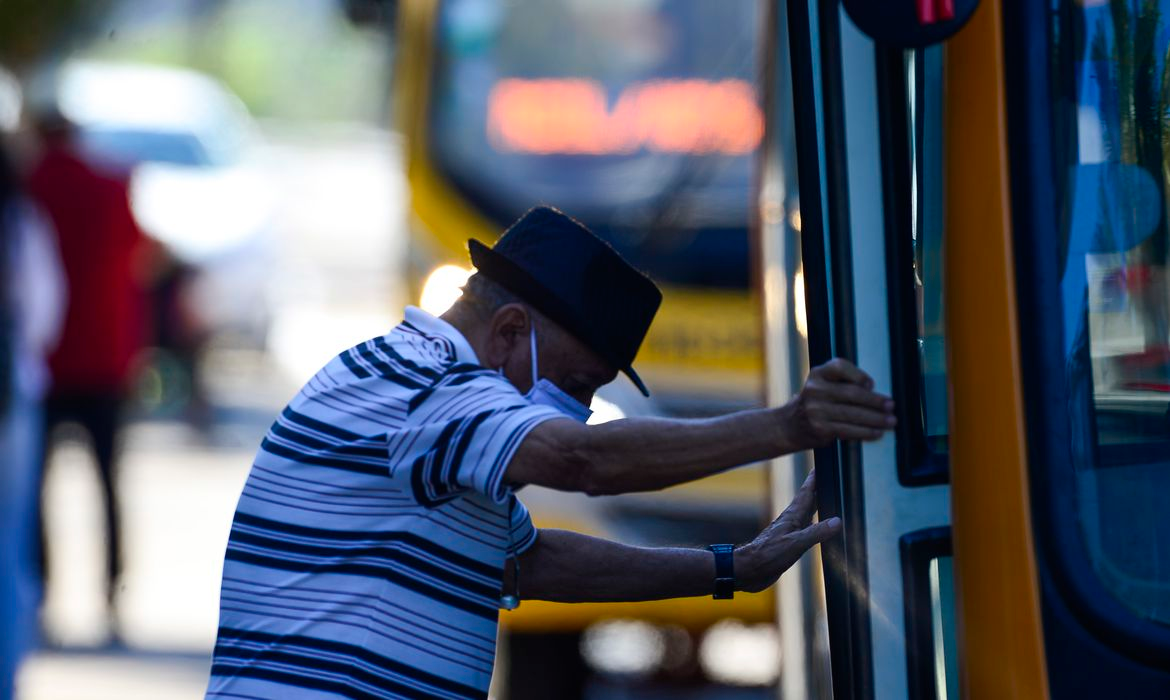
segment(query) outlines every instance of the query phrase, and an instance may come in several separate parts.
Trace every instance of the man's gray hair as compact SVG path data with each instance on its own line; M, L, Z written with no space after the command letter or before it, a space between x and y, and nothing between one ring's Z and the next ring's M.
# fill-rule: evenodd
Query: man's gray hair
M463 294L460 300L469 304L481 315L490 316L503 306L514 303L529 305L519 297L485 275L478 272L470 277L463 288Z

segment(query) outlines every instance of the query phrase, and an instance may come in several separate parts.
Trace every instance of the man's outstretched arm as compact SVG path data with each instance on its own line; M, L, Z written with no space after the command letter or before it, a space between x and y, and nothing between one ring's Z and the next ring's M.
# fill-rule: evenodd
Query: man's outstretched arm
M600 495L655 490L698 479L733 467L823 445L833 440L875 440L894 425L892 399L872 391L873 382L866 374L845 360L835 360L813 369L802 391L783 407L744 411L707 419L633 418L588 427L569 420L551 420L536 427L525 439L507 467L505 479L512 484L536 484L556 489Z
M633 547L568 531L541 529L535 544L520 557L519 595L523 599L568 602L627 602L710 595L714 589L715 568L713 554L706 549ZM751 542L735 548L734 561L737 590L754 592L767 588L809 548L834 536L841 530L839 518L813 524L815 476L811 473L786 511ZM505 581L505 591L513 590L511 581Z

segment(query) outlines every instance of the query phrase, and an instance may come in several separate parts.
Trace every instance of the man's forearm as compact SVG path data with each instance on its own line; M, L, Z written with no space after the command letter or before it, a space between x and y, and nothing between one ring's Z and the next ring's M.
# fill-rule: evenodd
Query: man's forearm
M715 556L706 549L632 547L567 531L541 529L532 547L521 556L519 591L521 598L566 602L607 602L640 601L708 595L715 591ZM839 517L812 523L815 507L815 474L811 472L787 509L751 541L736 548L732 557L736 591L759 592L770 586L810 548L838 534L842 528ZM505 580L505 590L513 590L512 580ZM506 567L506 577L511 574L511 567Z
M804 449L794 433L785 407L773 409L749 410L710 419L678 420L655 418L634 418L591 427L588 431L584 452L594 482L588 490L597 494L655 490L694 480L740 465L771 458Z
M709 595L713 592L715 572L713 554L706 549L633 547L568 531L541 529L536 543L520 557L519 595L522 599L564 602L629 602Z
M836 440L877 440L895 425L893 401L872 391L873 380L846 361L836 360L813 369L801 392L782 407L739 412L715 418L691 420L638 417L587 427L567 419L546 421L529 432L506 469L505 478L510 484L535 484L561 490L583 492L596 495L655 490L705 477L733 467L823 445Z

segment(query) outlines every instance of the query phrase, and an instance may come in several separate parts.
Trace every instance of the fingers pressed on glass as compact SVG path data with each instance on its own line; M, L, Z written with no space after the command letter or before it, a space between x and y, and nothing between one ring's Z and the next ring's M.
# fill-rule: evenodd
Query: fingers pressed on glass
M831 419L835 422L844 423L866 428L881 429L891 428L895 425L895 418L891 414L860 407L845 405L835 405L829 413Z
M773 522L773 526L777 526L784 530L796 530L807 526L816 510L815 497L815 469L806 478L795 496L778 518Z
M806 479L805 483L798 492L789 507L798 521L803 525L809 521L816 508L815 497L815 488L810 480Z
M802 492L807 489L811 490L815 489L816 473L815 468L810 470L800 488Z
M802 549L806 550L829 539L836 536L841 530L841 522L839 518L835 517L827 520L815 523L801 530L797 535Z
M884 435L884 430L880 429L864 427L849 423L832 422L827 425L827 430L841 440L849 440L872 441L880 438Z
M825 368L827 377L840 381L848 382L864 386L873 386L873 379L866 373L850 362L841 358L837 358L822 366Z
M827 391L830 395L841 402L849 403L872 408L876 410L885 411L893 410L893 403L891 398L882 394L873 392L858 386L849 384L840 384Z

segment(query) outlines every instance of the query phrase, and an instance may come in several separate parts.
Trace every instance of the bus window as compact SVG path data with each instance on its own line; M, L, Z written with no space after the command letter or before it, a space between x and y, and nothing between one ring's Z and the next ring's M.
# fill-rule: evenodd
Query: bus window
M944 483L947 479L948 400L942 267L943 213L942 102L943 47L937 46L913 50L884 49L883 89L887 94L887 159L894 171L887 175L887 259L895 399L899 405L898 456L899 480L905 486Z
M1060 293L1063 316L1063 364L1068 393L1067 409L1076 482L1076 520L1096 574L1113 595L1141 617L1170 625L1170 520L1165 514L1166 495L1170 493L1170 288L1167 283L1167 255L1170 248L1165 202L1169 161L1165 148L1170 130L1165 118L1170 69L1164 51L1170 0L1138 4L1066 1L1055 3L1056 148L1062 237Z
M932 639L934 648L933 663L935 686L935 695L938 700L956 699L960 697L959 691L958 656L954 596L953 556L940 556L930 561L928 576L930 590Z
M956 631L956 615L951 530L949 526L928 528L904 534L899 541L902 570L906 639L908 697L914 700L944 700L958 697L958 651Z

